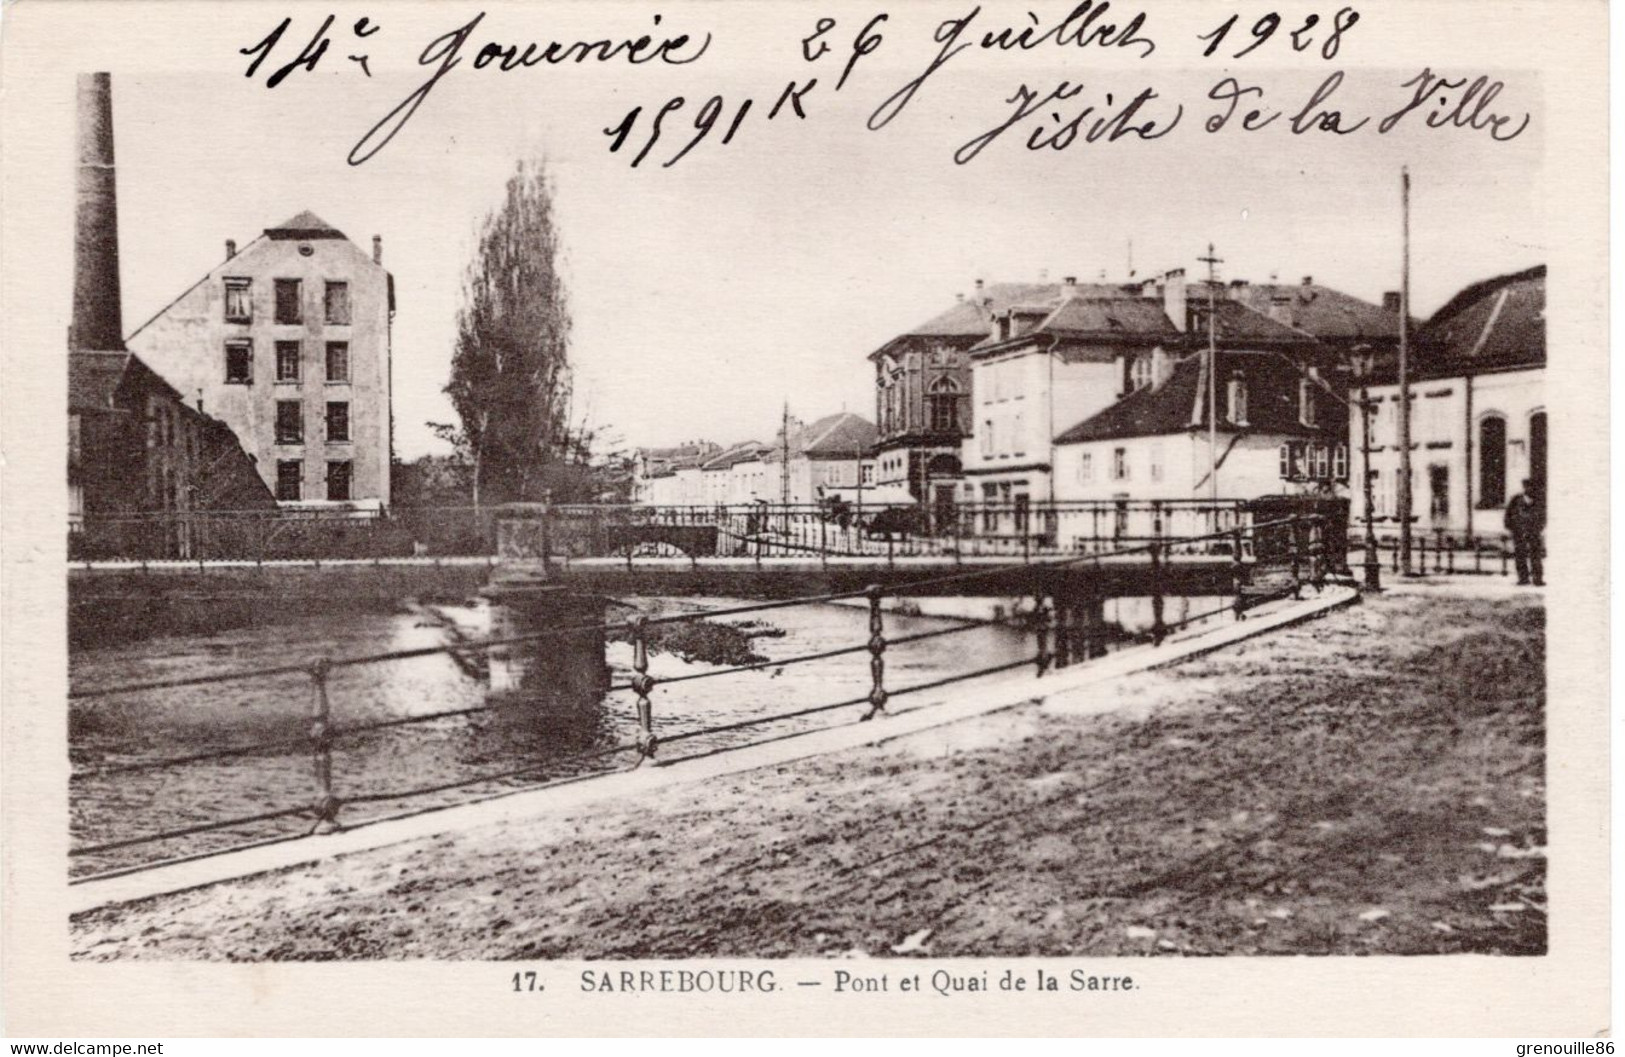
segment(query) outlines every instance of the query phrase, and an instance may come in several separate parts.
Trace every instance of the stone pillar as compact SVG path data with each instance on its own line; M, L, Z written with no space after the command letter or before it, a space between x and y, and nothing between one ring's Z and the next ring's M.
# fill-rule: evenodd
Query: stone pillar
M69 347L89 351L123 351L117 216L110 75L106 73L80 74L77 83L77 135L78 141L73 310Z

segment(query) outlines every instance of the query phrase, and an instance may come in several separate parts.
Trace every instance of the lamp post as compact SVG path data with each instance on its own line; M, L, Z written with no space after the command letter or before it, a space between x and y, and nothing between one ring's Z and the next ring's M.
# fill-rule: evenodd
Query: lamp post
M1352 353L1351 366L1360 383L1360 407L1362 431L1362 450L1364 547L1364 585L1366 590L1374 592L1380 591L1380 563L1377 557L1373 515L1373 489L1370 464L1371 458L1369 379L1375 364L1375 353L1369 349L1362 349Z

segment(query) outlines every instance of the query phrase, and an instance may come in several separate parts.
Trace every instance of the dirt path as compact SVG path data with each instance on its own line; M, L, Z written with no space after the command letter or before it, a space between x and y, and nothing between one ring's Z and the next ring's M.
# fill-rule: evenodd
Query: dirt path
M491 828L75 917L71 925L76 956L241 959L771 956L1366 953L1540 953L1545 949L1544 616L1538 601L1391 595L1190 663L1121 680L1122 709L1030 707L860 750L724 779L653 804L620 805L542 826Z

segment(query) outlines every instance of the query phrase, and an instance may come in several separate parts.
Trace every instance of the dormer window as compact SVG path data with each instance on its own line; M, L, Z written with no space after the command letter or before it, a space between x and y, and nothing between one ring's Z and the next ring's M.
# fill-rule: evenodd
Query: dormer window
M1152 354L1141 354L1132 358L1130 366L1130 391L1136 391L1152 384L1154 380L1154 366Z
M1314 428L1318 423L1315 390L1316 386L1313 380L1306 377L1299 382L1299 403L1300 421L1304 426Z
M1232 372L1227 389L1227 419L1234 425L1243 426L1247 425L1247 390L1245 378L1241 371Z

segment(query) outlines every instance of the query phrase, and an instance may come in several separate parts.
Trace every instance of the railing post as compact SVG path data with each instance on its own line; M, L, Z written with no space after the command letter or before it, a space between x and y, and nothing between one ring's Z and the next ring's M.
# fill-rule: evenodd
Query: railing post
M331 666L327 659L320 659L309 668L313 685L312 718L310 734L314 774L318 791L315 807L316 821L311 834L328 834L339 830L337 819L339 803L333 792L332 771L332 733L327 682Z
M1166 627L1164 619L1164 599L1161 542L1153 542L1149 549L1152 584L1152 613L1153 617L1152 634L1154 645L1160 645L1166 636Z
M1246 579L1246 570L1243 555L1243 530L1238 527L1231 530L1232 561L1232 573L1235 596L1233 606L1234 615L1237 620L1244 619L1245 606L1244 597L1244 590Z
M1293 586L1293 596L1296 600L1301 597L1302 575L1301 554L1302 542L1302 524L1295 514L1290 521L1288 527L1290 541L1291 571Z
M540 547L542 554L542 561L543 579L551 579L551 524L553 515L551 504L544 499L540 530Z
M639 730L637 741L639 756L634 768L654 759L658 742L653 732L652 719L652 703L649 696L655 684L655 679L648 674L647 616L640 614L632 621L633 651L633 667L635 672L630 685L636 695L636 707Z
M1051 637L1055 627L1055 618L1051 600L1053 591L1041 580L1034 591L1035 611L1035 632L1037 649L1035 659L1038 677L1043 677L1049 669L1054 656L1051 651Z
M869 697L870 709L861 719L866 721L883 712L888 696L884 688L884 652L886 647L881 606L883 588L876 583L868 587L866 592L869 606L869 632L868 648L871 655L870 665L872 678L872 687Z

